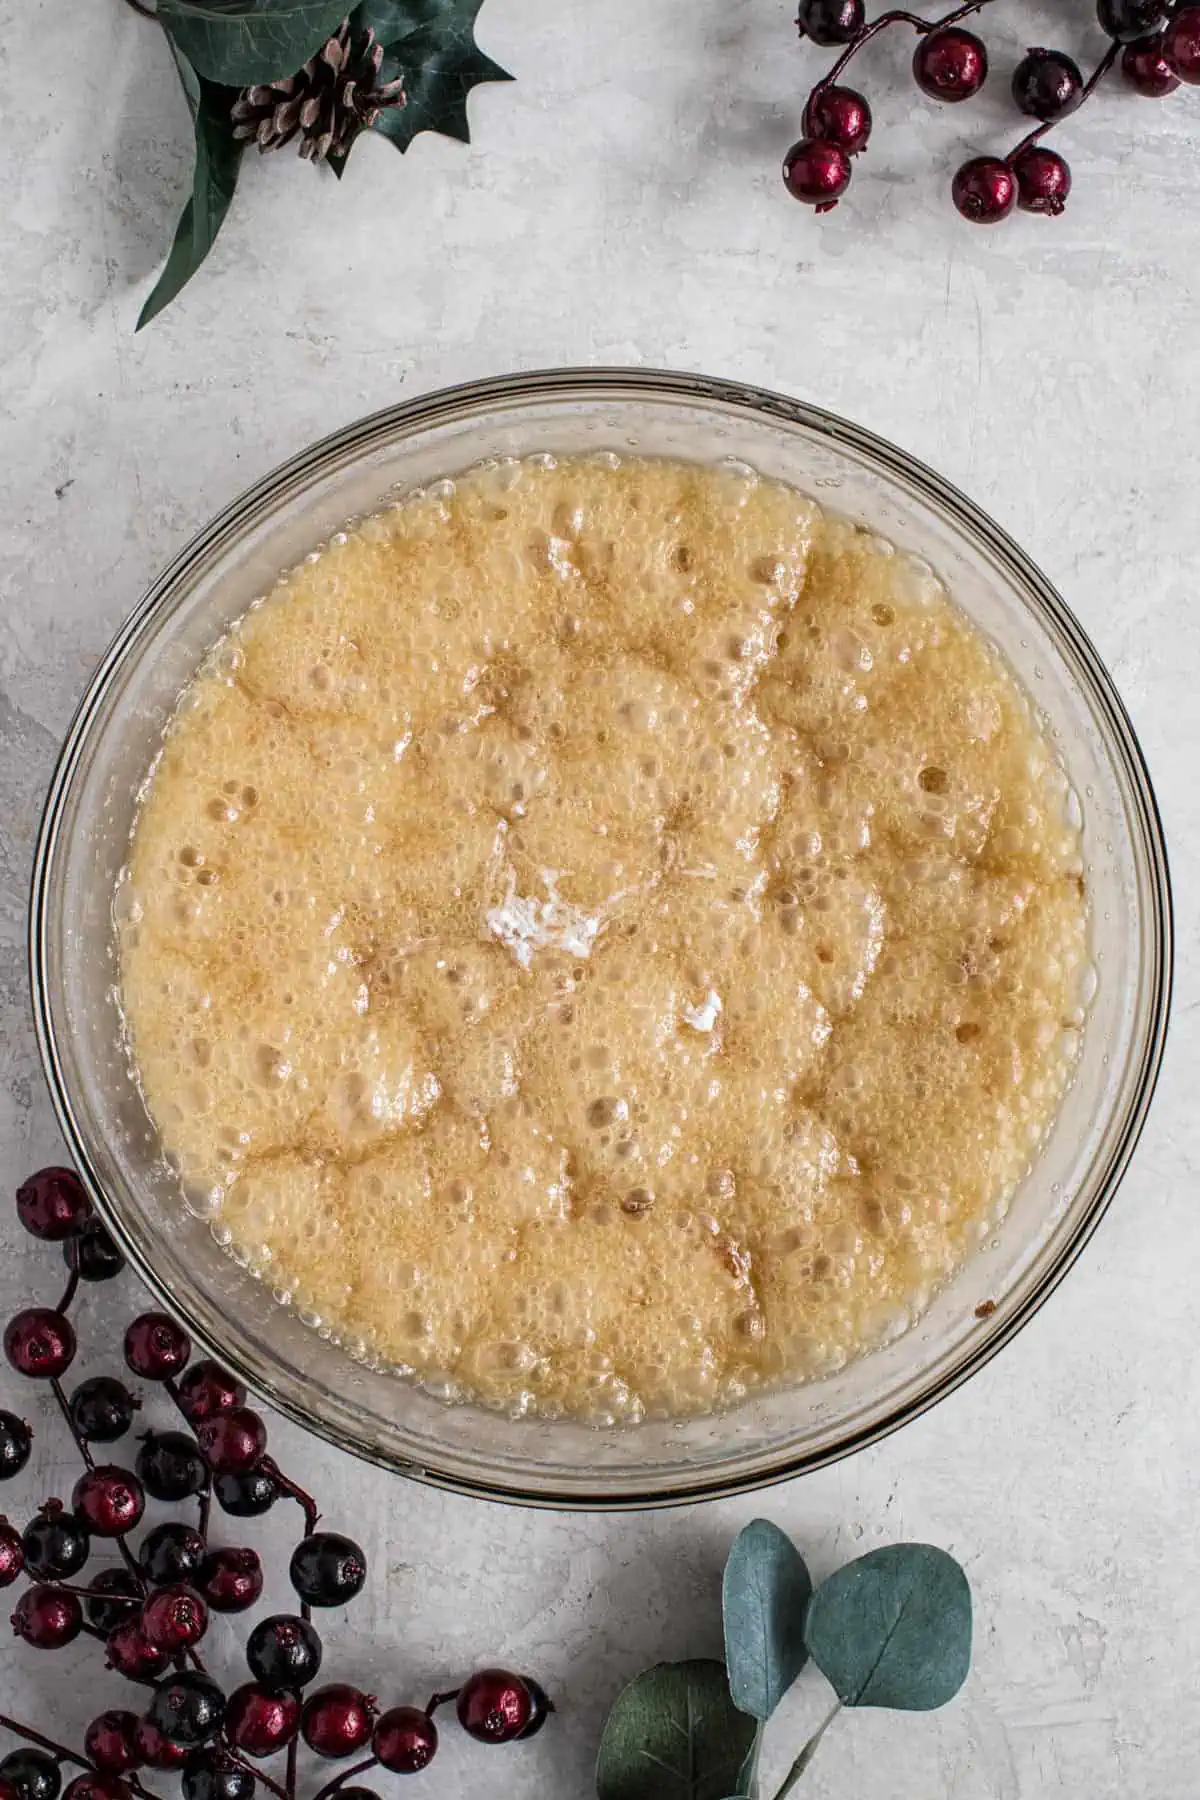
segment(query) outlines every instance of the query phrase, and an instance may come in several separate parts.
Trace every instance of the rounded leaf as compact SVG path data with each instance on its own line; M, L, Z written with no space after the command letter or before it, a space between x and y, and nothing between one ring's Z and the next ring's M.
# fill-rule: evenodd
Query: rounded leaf
M735 1707L730 1696L725 1665L716 1659L657 1664L634 1679L617 1698L605 1724L597 1765L596 1783L599 1800L722 1800L739 1792L741 1771L757 1734L754 1721Z
M806 1662L805 1621L813 1587L805 1562L786 1534L768 1520L753 1520L735 1540L726 1563L723 1581L724 1636L730 1691L737 1708L761 1721L767 1721Z
M971 1666L972 1602L966 1575L952 1556L929 1544L901 1544L880 1548L843 1567L817 1589L809 1607L806 1630L808 1650L845 1705L886 1707L903 1710L931 1710L946 1704L960 1689Z

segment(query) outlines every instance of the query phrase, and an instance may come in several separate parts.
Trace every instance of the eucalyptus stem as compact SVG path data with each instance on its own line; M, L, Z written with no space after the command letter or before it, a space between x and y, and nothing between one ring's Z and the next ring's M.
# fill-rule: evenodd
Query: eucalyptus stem
M774 1796L774 1800L784 1800L797 1784L812 1760L825 1733L842 1709L842 1702L838 1700L830 1712L806 1743Z
M157 14L155 10L144 5L141 0L126 0L126 3L137 13L143 17L150 19L157 19Z

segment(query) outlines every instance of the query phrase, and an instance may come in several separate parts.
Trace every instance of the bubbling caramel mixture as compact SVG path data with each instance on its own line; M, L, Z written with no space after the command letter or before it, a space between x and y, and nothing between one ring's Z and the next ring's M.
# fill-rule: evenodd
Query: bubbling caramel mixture
M119 903L124 1011L143 1095L191 1201L244 1262L358 1353L415 1374L437 1392L511 1410L620 1422L727 1405L758 1386L820 1375L906 1325L1001 1216L1056 1112L1078 1047L1088 940L1080 835L1066 779L1014 675L923 566L748 470L610 457L500 463L432 488L349 530L290 574L229 633L184 695L146 788Z

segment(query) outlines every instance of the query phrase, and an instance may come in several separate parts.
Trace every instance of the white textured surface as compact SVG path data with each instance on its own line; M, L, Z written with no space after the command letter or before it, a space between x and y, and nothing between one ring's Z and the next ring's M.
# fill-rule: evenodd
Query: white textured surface
M394 1699L419 1697L485 1658L532 1669L560 1699L562 1714L534 1745L492 1753L452 1739L418 1791L457 1800L585 1800L601 1717L617 1686L646 1661L717 1648L719 1563L737 1525L765 1510L795 1533L819 1572L871 1544L908 1534L950 1546L970 1568L980 1619L975 1672L961 1701L928 1719L866 1714L839 1722L814 1765L808 1791L824 1800L1036 1800L1193 1800L1200 1754L1194 1671L1200 1659L1200 1363L1194 1354L1199 1140L1187 1075L1197 1053L1194 879L1200 855L1196 473L1200 456L1199 213L1200 92L1156 104L1104 93L1061 132L1077 181L1067 217L973 232L948 207L949 174L969 148L1005 148L1017 135L1004 87L1019 43L1057 41L1089 63L1101 47L1084 0L1070 9L1006 0L994 27L995 79L979 104L943 113L914 100L900 42L866 56L878 137L842 210L819 221L786 199L776 169L821 54L796 47L785 0L616 0L587 8L488 0L480 36L521 82L475 96L473 149L424 138L403 162L382 141L362 145L341 188L282 156L250 167L216 255L179 305L136 340L131 324L183 197L187 123L157 31L110 0L0 0L4 188L0 301L0 1191L59 1150L29 1026L22 939L32 834L56 744L97 654L149 578L194 528L252 478L326 430L393 399L466 377L558 362L649 362L745 377L824 403L894 438L959 482L1013 531L1064 590L1114 671L1142 733L1166 817L1180 907L1182 968L1172 1052L1144 1144L1107 1224L1063 1290L1001 1358L932 1415L855 1461L755 1500L611 1521L494 1510L396 1483L280 1427L279 1454L372 1552L375 1579L353 1613L329 1622L330 1669ZM3 1705L67 1729L132 1696L83 1642L54 1660L0 1642ZM54 1257L19 1239L5 1200L0 1208L0 1306L51 1295ZM34 1476L2 1496L19 1516L75 1479L63 1435L22 1392L43 1432ZM89 1296L83 1322L92 1366L112 1366L128 1289ZM813 1675L771 1732L773 1770L822 1703Z

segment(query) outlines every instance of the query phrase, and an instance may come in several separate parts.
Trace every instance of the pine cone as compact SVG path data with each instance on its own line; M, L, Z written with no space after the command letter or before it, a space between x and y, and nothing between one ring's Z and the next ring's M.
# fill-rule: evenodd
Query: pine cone
M261 153L280 148L298 137L301 158L317 161L345 154L360 130L374 123L383 109L405 104L402 80L380 84L378 79L384 52L372 29L353 37L349 17L297 74L241 91L231 110L235 139L256 142Z

